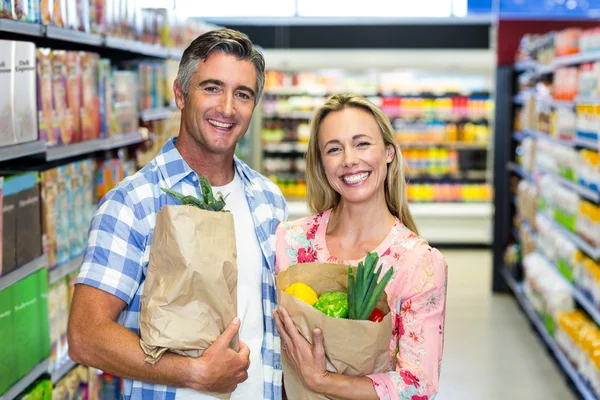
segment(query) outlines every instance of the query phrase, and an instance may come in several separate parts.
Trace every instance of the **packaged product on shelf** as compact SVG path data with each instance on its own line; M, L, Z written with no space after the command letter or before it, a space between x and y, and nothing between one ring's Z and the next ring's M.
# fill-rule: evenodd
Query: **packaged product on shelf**
M48 268L51 269L57 265L57 203L58 199L57 184L57 169L49 169L41 173L42 225L43 237L42 235L43 251L47 255L48 259Z
M3 94L0 98L0 146L5 146L15 144L16 138L14 133L15 129L13 108L14 108L13 100L14 86L14 41L0 40L0 85L3 89Z
M39 379L27 388L20 394L15 399L22 400L53 400L53 393L52 387L53 385L51 379Z
M0 291L0 396L6 392L18 379L17 366L16 368L17 358L17 354L15 346L13 312L12 285Z
M55 123L55 109L53 91L53 79L51 49L40 48L38 51L37 73L38 91L37 95L38 105L38 121L39 139L46 142L47 146L54 146L60 142L60 131Z
M48 299L48 268L42 268L38 273L38 300L40 320L40 330L39 334L41 355L44 359L49 357L51 353L50 330L48 315L49 306Z
M165 86L165 76L166 72L164 63L154 63L153 68L153 91L152 95L153 101L153 108L159 108L164 107L166 103L165 92L164 88ZM169 90L172 91L172 88Z
M596 205L587 201L581 200L579 204L579 208L576 216L575 227L574 231L590 243L591 243L595 246L600 246L600 208Z
M111 70L111 63L109 59L100 59L98 67L99 80L100 116L100 138L106 138L111 136L112 122L113 115L112 111L113 107L113 96Z
M12 7L13 19L25 22L35 23L39 23L39 0L4 0L12 3Z
M82 140L81 127L81 60L78 52L70 51L67 54L67 101L72 120L73 133L72 140L74 142L78 142Z
M119 400L121 397L121 388L123 384L122 379L107 373L103 372L100 377L100 388L101 398L105 400Z
M52 16L54 9L54 0L40 0L40 23L44 25L50 25L52 22Z
M600 156L598 152L584 149L579 152L578 175L577 173L579 184L596 191L600 191Z
M575 310L575 303L571 295L571 291L569 286L547 262L537 253L533 253L524 257L523 264L525 277L524 290L525 294L533 306L543 319L547 330L553 335L556 329L558 315L562 312L570 312Z
M57 170L57 203L56 211L57 215L56 230L56 244L57 264L60 265L70 260L71 256L70 252L71 248L71 238L70 234L71 230L71 215L70 200L72 196L70 180L71 179L70 164L59 167Z
M50 371L54 371L62 365L68 354L67 334L68 316L68 289L66 279L62 279L49 287L49 312L51 347L51 362Z
M20 188L17 204L16 244L17 248L16 253L16 260L17 266L22 266L38 257L42 256L42 234L40 208L40 200L39 177L37 173L32 172L18 176Z
M97 204L96 189L96 163L94 159L87 159L82 161L81 165L83 176L83 188L85 198L84 205L85 203L84 221L82 224L82 233L87 240L87 232L90 224L96 211Z
M85 199L85 189L83 174L84 172L82 168L81 162L76 162L71 164L71 177L70 181L71 185L71 199L70 203L73 209L80 210L72 217L71 238L71 245L70 249L71 257L76 257L83 253L85 248L87 228L90 222L87 218Z
M17 368L19 379L28 374L43 358L40 337L41 332L40 327L41 322L46 316L40 314L38 302L39 288L38 273L29 276L18 282L13 285L12 292L14 332L14 340L18 359Z
M164 86L163 91L165 95L165 101L170 107L176 107L174 94L172 86L177 76L179 66L179 62L173 59L165 60L165 78L163 82Z
M137 91L138 89L137 74L131 71L113 71L114 93L114 97L113 110L115 122L115 134L121 134L136 131L139 126L138 103L138 96Z
M104 34L106 29L105 27L106 21L106 12L107 0L89 0L89 11L90 31L95 34Z
M20 143L32 141L38 139L37 87L36 80L37 75L36 60L36 48L34 43L17 41L15 44L15 50L14 95L14 118L16 142Z
M60 346L59 339L60 339L59 318L60 307L59 306L60 298L58 288L61 282L57 282L48 286L48 311L49 331L50 345L51 349L49 370L54 371L58 361L59 347Z
M100 138L100 111L99 84L99 56L94 53L90 53L80 52L81 68L81 80L82 84L81 91L82 98L81 103L81 118L82 140L90 140Z
M55 26L60 27L65 27L68 25L67 4L67 0L49 0L52 5L52 21Z
M66 4L66 13L65 28L77 31L79 28L80 23L79 18L78 9L78 5L77 3L81 0L65 0Z
M18 194L19 188L14 178L4 178L3 189L2 242L2 275L6 275L16 269L16 251L17 245L16 240L17 220Z
M67 53L64 51L55 50L52 52L53 78L53 96L55 104L56 126L60 133L60 142L56 144L67 145L73 143L74 139L74 117L72 111L69 107L68 95L69 89L67 81L68 77L67 72Z
M580 260L576 265L574 271L574 281L577 286L588 298L592 300L594 305L598 308L600 308L600 266L597 262L582 254L579 260Z

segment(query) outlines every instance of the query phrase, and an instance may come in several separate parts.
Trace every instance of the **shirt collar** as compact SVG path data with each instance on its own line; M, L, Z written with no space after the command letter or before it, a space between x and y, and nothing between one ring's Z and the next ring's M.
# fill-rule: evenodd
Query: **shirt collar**
M175 185L189 176L198 176L182 157L175 145L177 137L172 137L167 141L158 154L156 158L157 166L170 190ZM247 193L253 196L249 189L253 187L253 182L252 178L249 174L249 167L235 155L234 157L234 166L243 183Z
M159 170L169 189L172 189L174 186L185 178L191 175L195 175L195 173L182 157L175 145L177 137L173 137L168 140L159 152L155 159Z

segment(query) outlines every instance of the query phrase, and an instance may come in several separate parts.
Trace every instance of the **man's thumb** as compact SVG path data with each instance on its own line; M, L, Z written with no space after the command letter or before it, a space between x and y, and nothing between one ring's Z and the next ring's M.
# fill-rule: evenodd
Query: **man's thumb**
M240 319L236 316L228 325L223 332L216 341L222 342L225 346L229 347L230 343L238 332L240 328Z

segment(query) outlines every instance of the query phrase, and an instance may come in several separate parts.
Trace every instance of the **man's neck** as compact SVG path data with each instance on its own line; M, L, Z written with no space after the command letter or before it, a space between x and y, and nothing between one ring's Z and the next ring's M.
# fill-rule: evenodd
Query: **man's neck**
M199 175L207 178L211 186L223 186L231 182L235 176L233 159L234 153L217 154L209 152L202 148L192 139L187 135L180 135L176 142L176 147L183 158L193 171Z

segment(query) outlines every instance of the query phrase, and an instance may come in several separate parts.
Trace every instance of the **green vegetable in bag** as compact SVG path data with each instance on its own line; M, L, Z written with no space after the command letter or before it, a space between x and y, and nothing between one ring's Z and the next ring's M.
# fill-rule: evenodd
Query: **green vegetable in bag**
M325 292L321 294L318 300L313 306L318 310L329 316L336 318L346 318L348 314L348 294L343 292Z
M203 196L202 200L198 199L193 196L185 196L181 194L165 188L160 188L166 193L178 200L182 202L183 205L187 205L197 207L197 208L209 211L215 211L230 212L224 209L225 205L225 200L219 191L217 199L214 196L210 184L206 178L201 176L200 179L200 186Z

